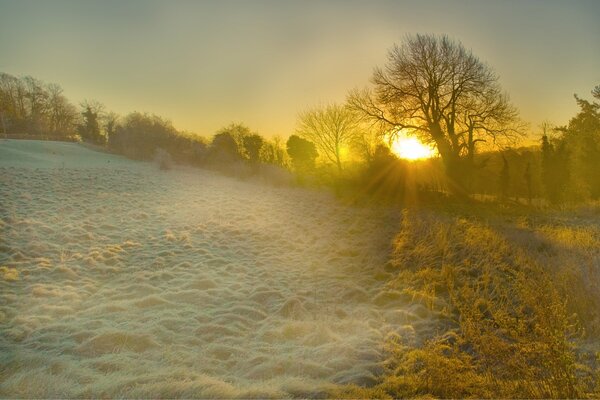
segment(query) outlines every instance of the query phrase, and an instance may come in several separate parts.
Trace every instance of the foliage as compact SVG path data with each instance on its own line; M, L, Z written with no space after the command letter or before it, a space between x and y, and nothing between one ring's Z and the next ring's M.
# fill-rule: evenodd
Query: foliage
M260 160L260 156L261 150L265 142L263 138L257 134L253 134L244 136L242 140L245 152L247 155L250 162L254 164L258 163Z
M307 140L296 135L291 135L286 144L287 152L290 157L295 170L299 172L304 172L308 170L314 169L316 159L318 155L315 144Z
M386 200L390 200L396 203L404 201L407 192L406 181L406 175L407 163L393 155L388 147L384 145L379 145L374 152L371 161L362 172L360 179L357 185L363 188L364 192L372 197L381 201Z
M119 123L119 117L116 113L112 112L109 112L102 115L103 127L105 131L107 137L111 137L110 136L115 134L116 133L116 129Z
M282 138L277 136L270 140L264 140L263 144L260 150L260 159L263 163L285 168L289 166L289 157L283 143Z
M349 143L349 147L359 160L369 165L374 160L376 151L382 146L385 147L384 140L386 132L385 131L381 131L377 125L370 124L366 121L359 121L357 128ZM356 118L359 119L358 115Z
M104 136L101 133L99 120L103 106L98 103L85 101L82 105L83 110L81 114L83 118L82 122L78 128L78 132L84 141L96 144L104 144L106 140Z
M563 143L557 140L553 144L546 134L542 138L541 150L542 154L542 178L544 186L546 198L554 205L564 203L567 197L568 186L570 179L570 172L568 162L569 155L567 154L567 150Z
M232 133L225 131L221 131L213 137L209 150L209 162L214 163L229 163L241 160L242 156L241 149Z
M175 162L209 167L243 176L259 174L265 164L293 170L315 184L324 185L355 196L367 195L382 200L415 198L415 193L444 195L449 191L479 195L483 198L503 198L504 202L525 199L531 205L548 204L561 207L600 199L600 86L593 88L591 101L574 96L580 110L565 126L553 127L545 123L540 147L510 148L522 131L516 112L500 89L496 75L462 45L443 36L418 35L391 49L386 67L375 71L373 90L355 91L349 96L349 105L330 105L311 109L300 114L297 132L306 138L293 135L285 142L280 138L266 139L242 124L232 124L219 130L208 144L196 135L177 131L170 122L154 115L134 113L122 118L92 100L81 103L81 113L64 97L61 86L44 83L32 77L17 78L0 72L0 131L12 137L77 140L77 130L83 140L102 145L106 140L110 149L134 158L151 160L159 148L170 154ZM395 159L388 149L399 129L418 135L423 141L449 147L450 159L441 152L441 161L435 159L410 163ZM455 174L454 180L440 179L441 170ZM315 164L319 155L325 163ZM433 66L430 76L423 73ZM495 144L502 152L491 148Z
M217 132L212 139L208 154L208 162L214 166L218 166L222 169L228 164L240 164L245 160L250 160L255 163L259 161L261 149L264 143L264 139L257 134L253 133L248 127L242 124L230 124Z
M577 115L570 120L568 125L557 129L562 134L558 141L559 145L565 148L568 167L572 173L569 191L570 199L577 201L600 198L600 165L598 161L600 157L600 103L589 101L579 98L576 94L575 98L580 109Z
M177 132L170 122L155 115L145 114L135 112L126 116L121 123L115 128L114 133L108 137L108 147L115 151L135 159L151 160L155 156L157 149L161 149L169 154L175 161L179 162L200 165L205 161L207 146L199 136L187 135Z

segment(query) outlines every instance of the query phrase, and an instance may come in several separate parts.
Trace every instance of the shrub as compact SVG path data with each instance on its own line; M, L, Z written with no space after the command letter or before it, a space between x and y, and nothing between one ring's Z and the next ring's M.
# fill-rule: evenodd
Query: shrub
M123 123L115 128L113 133L108 137L108 147L115 151L135 159L150 160L154 158L158 149L165 151L176 161L189 164L201 165L205 162L207 154L207 146L200 137L189 134L184 134L177 131L170 122L154 115L145 114L134 112L125 117Z

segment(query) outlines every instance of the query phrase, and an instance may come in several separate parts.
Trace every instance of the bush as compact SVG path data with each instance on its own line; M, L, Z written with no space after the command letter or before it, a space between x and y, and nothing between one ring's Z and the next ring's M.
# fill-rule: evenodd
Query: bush
M189 134L180 133L169 122L155 115L143 114L137 112L128 115L122 124L117 127L108 139L108 145L110 149L135 159L148 160L154 159L158 148L167 152L174 161L188 164L201 165L205 163L207 155L207 146L200 137Z

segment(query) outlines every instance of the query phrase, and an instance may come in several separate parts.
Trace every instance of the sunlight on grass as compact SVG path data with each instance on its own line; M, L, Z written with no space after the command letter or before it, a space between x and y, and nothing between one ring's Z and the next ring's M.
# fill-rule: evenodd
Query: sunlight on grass
M593 299L596 288L587 282L592 277L587 269L576 270L574 263L581 259L580 248L567 252L564 247L543 240L538 232L549 228L537 225L526 231L516 228L507 219L483 221L476 217L461 217L440 212L405 211L401 230L395 241L390 269L396 269L396 277L387 285L389 290L401 291L427 307L438 316L441 330L431 333L420 348L410 347L401 336L392 335L387 338L387 373L379 384L371 388L350 386L337 393L336 397L363 398L399 398L417 397L454 398L477 397L575 398L596 397L598 388L597 374L581 361L596 356L593 351L586 354L581 346L587 334L594 341L598 305ZM572 235L562 227L560 237Z

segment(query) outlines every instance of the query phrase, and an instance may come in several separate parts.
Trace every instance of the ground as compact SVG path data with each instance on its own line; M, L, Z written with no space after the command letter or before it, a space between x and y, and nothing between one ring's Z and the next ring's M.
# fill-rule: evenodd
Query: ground
M204 170L178 167L162 172L156 165L91 150L76 143L4 140L0 142L0 268L0 396L5 397L191 397L314 396L346 383L370 387L382 372L385 338L394 332L415 346L431 331L432 312L386 286L391 274L386 268L402 214L389 209L344 206L328 193L290 187L277 187L220 176Z
M0 144L0 397L243 397L486 397L567 398L598 397L600 370L600 216L597 205L568 211L476 203L397 208L347 205L327 192L225 177L205 170L177 166L166 172L153 163L134 161L72 143L2 140Z

